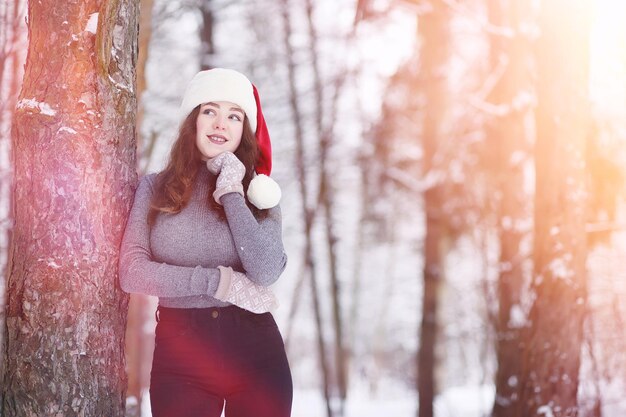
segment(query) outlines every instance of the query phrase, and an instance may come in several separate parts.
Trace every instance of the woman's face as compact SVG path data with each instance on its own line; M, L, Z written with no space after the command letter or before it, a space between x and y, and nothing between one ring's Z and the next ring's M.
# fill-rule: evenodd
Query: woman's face
M202 104L196 122L196 127L197 133L196 140L196 144L203 157L203 161L212 158L225 151L235 152L241 142L242 138L245 112L240 107L233 103L224 101L218 101Z

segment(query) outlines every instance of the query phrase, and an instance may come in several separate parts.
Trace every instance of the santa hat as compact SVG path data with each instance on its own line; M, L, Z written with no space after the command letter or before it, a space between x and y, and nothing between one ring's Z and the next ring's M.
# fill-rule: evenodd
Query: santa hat
M236 104L243 109L254 132L259 150L259 156L255 169L257 175L251 181L247 191L248 200L260 209L267 209L277 205L281 197L281 190L277 183L269 177L272 165L270 136L262 112L258 91L246 76L234 70L221 68L215 68L197 73L187 86L180 109L179 116L181 123L196 106L209 102L226 101Z

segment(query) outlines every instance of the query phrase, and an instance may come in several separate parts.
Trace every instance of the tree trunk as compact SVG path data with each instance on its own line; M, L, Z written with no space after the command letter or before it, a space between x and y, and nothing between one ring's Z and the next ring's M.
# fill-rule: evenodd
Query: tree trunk
M427 215L426 233L424 247L423 294L422 317L419 332L418 371L418 392L419 406L418 417L433 417L434 413L433 406L436 390L435 369L436 361L435 350L438 333L438 302L443 274L443 258L441 244L444 234L443 225L440 217L433 213L433 206L437 207L431 202L427 202L426 207L431 209L431 215ZM434 193L424 198L428 200L438 199Z
M126 417L137 417L141 415L144 389L148 388L151 359L154 346L154 334L145 331L146 324L150 319L150 298L143 294L131 294L129 300L126 333L125 356L127 363L128 386L127 395L127 404ZM143 95L147 89L146 70L152 33L152 18L154 6L154 0L140 0L139 6L140 10L139 20L137 71L137 87L136 91L137 101L136 133L137 143L137 154L145 155L146 147L152 150L154 136L147 142L142 134L142 126L145 110ZM142 165L142 173L147 165Z
M444 245L447 239L446 221L442 206L442 193L443 185L440 180L424 192L424 205L426 221L424 244L423 293L422 318L419 330L418 373L419 417L433 417L433 403L436 392L435 369L435 350L438 333L438 301L443 274L443 261L446 250ZM423 164L424 174L440 177L434 173L443 169L438 162L437 153L438 145L443 139L443 129L448 97L447 78L444 71L449 55L449 12L447 7L441 0L431 1L432 9L420 17L418 28L422 43L421 57L422 61L421 75L426 104L423 125Z
M215 51L213 35L214 27L214 23L213 4L211 0L202 0L199 6L202 22L200 29L201 51L201 57L200 62L201 70L206 70L214 67L213 58Z
M283 28L283 39L287 61L288 73L290 106L292 114L296 140L296 167L300 189L302 209L304 216L305 247L304 248L305 272L310 281L317 337L318 351L327 416L332 417L333 413L331 403L330 378L324 340L322 319L317 286L317 277L313 254L313 245L312 230L314 215L308 204L307 179L304 158L304 141L303 126L301 118L301 113L298 103L298 92L296 86L296 68L293 48L289 40L292 34L291 23L289 12L289 0L282 0L280 5Z
M24 20L26 5L25 0L13 0L0 7L0 132L0 295L0 352L5 352L6 330L6 287L7 277L8 247L12 234L12 198L11 194L13 173L10 161L11 147L11 128L14 118L14 110L21 85L27 35ZM4 380L4 363L0 353L0 381ZM0 411L3 395L0 388Z
M496 394L492 413L492 417L508 417L520 398L520 333L524 323L519 317L522 313L521 294L524 283L522 262L527 258L520 245L528 232L521 227L531 214L527 196L524 191L524 165L528 159L528 140L525 125L530 109L528 105L518 108L515 103L521 102L520 98L532 92L530 40L520 29L526 24L525 20L532 17L530 4L525 0L490 0L489 5L490 22L497 26L510 28L514 37L505 37L500 34L491 34L491 68L494 73L500 73L499 68L504 68L489 98L492 104L503 110L491 116L487 125L488 147L494 152L498 230L500 244L499 265L499 275L497 284L498 304L498 313L495 320L497 369L495 381Z
M137 55L137 3L124 0L110 1L82 0L63 2L30 2L28 16L30 41L23 85L16 113L14 144L15 180L14 196L15 222L9 257L6 369L2 415L23 417L56 415L71 416L123 416L126 384L123 354L127 299L117 284L118 250L133 195L135 181L135 67Z
M323 209L329 265L329 272L331 284L331 298L334 338L334 361L336 370L339 399L338 404L338 416L344 416L344 406L347 395L347 366L346 351L344 345L344 338L343 321L341 311L340 287L337 254L337 240L333 218L334 209L333 193L328 164L332 132L334 128L334 113L336 109L336 96L328 118L331 122L324 126L324 109L327 109L321 72L319 64L318 36L313 17L313 0L305 0L309 41L309 48L314 81L315 105L315 125L318 135L320 154L320 173L319 188L320 198ZM339 88L340 84L335 87Z
M144 155L146 149L151 147L149 144L145 143L145 139L142 134L141 127L143 123L145 108L142 97L144 92L147 90L146 70L149 53L150 42L152 37L152 18L154 6L154 0L140 0L140 15L138 39L139 43L138 48L137 73L137 99L138 105L136 121L137 131L137 150L140 155Z
M587 99L589 44L588 4L584 1L553 0L541 3L540 24L542 36L538 45L538 89L536 163L535 231L533 291L536 297L530 313L530 326L526 335L522 365L523 388L518 416L550 415L556 417L578 415L577 394L579 379L580 351L583 340L583 324L586 299L586 236L585 145L589 130L589 107Z

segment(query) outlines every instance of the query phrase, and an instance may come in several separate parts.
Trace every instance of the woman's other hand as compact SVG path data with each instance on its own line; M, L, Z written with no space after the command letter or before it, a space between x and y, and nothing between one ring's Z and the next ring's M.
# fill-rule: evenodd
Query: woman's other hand
M242 183L246 170L242 162L231 152L223 152L213 158L207 160L206 164L209 171L218 176L216 184L216 189L213 195L215 201L221 204L220 199L222 195L233 192L237 192L244 196Z

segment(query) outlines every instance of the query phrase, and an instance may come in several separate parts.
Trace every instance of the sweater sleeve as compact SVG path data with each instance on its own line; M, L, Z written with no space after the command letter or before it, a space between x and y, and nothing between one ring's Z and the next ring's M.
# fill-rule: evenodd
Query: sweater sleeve
M267 216L259 221L255 218L245 202L244 197L237 193L230 193L221 197L226 216L236 247L240 259L247 277L256 284L268 286L275 282L286 267L287 258L282 241L282 221L280 207L277 206L268 210Z
M127 223L121 247L119 266L120 285L123 290L130 293L140 293L160 297L178 297L204 295L214 295L218 285L220 274L218 268L204 268L199 265L194 267L186 267L166 264L153 261L150 248L150 228L147 221L153 190L154 174L142 178L136 191L133 205Z

